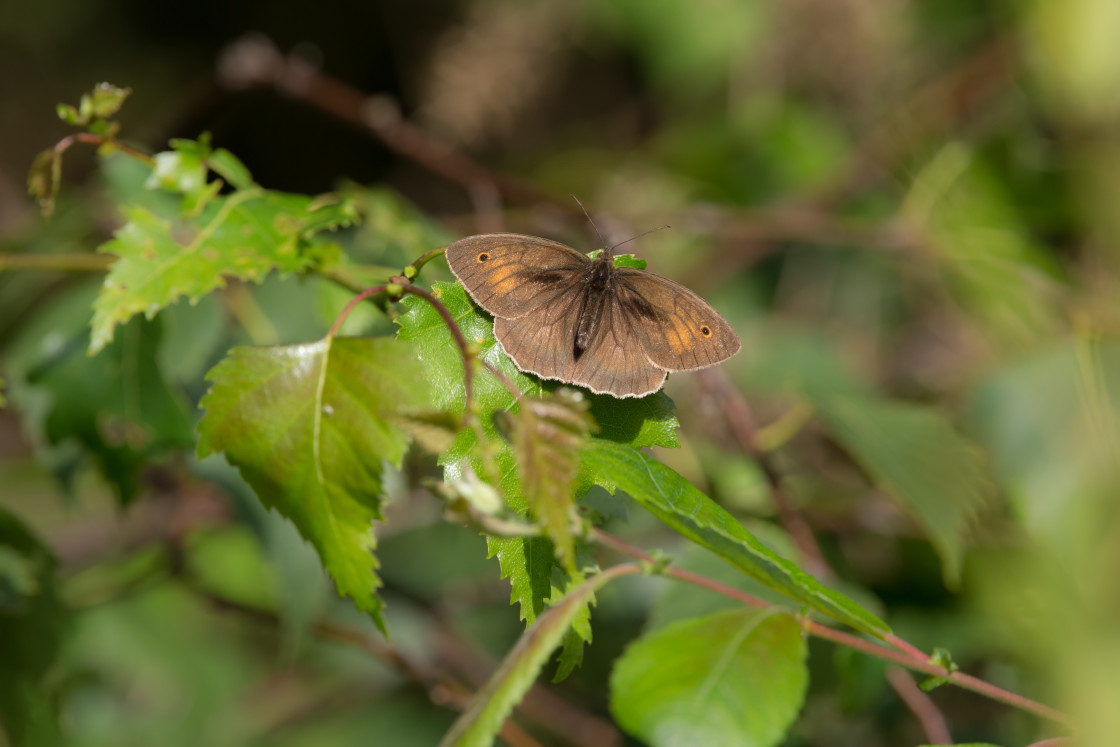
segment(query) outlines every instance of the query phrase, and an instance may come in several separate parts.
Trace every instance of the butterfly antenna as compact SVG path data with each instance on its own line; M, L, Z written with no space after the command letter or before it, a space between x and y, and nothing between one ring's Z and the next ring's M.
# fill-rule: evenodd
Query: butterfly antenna
M660 230L672 228L671 226L666 224L646 231L640 234L618 243L610 248L611 251L616 248L630 242Z
M575 200L585 215L595 231L601 243L601 246L606 247L607 242L603 236L592 218L580 200L573 194L571 194L572 199Z

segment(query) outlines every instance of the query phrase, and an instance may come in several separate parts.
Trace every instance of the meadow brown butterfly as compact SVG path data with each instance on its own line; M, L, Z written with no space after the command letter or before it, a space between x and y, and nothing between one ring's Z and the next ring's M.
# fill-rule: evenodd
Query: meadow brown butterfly
M741 343L729 324L704 300L680 284L645 271L615 266L610 249L604 249L594 260L567 245L532 236L502 233L467 237L447 246L446 258L452 272L477 304L494 316L494 336L520 370L618 397L641 397L659 390L669 372L693 370L718 364L740 351Z

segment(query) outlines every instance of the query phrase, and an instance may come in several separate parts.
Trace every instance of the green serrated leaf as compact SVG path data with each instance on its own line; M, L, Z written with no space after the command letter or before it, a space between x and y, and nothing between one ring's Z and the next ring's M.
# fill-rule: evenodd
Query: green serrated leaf
M430 400L423 372L410 345L390 339L329 338L312 344L266 348L237 348L207 375L213 384L200 406L207 411L199 424L199 457L223 451L265 504L291 520L319 554L341 594L348 595L384 629L378 596L372 520L380 518L382 462L399 465L408 444L407 433L395 422L396 414L426 407Z
M791 562L775 554L748 531L730 514L678 474L655 459L629 447L593 437L582 457L581 470L586 479L612 492L619 488L677 532L710 550L761 583L789 597L857 629L880 637L890 629L886 624L845 596L824 586Z
M592 577L575 588L562 599L538 617L504 658L501 665L484 687L477 692L466 709L440 743L441 747L483 747L491 744L511 710L533 683L550 654L560 643L575 617L584 609L591 596L608 581L620 574L607 572Z
M822 419L835 437L869 473L876 483L914 514L926 529L941 557L945 582L954 586L958 584L964 547L963 537L980 512L991 502L994 492L981 449L958 433L940 413L926 407L867 396L823 397L814 403Z
M776 610L740 609L677 623L647 635L631 645L617 662L611 678L611 710L622 729L656 747L667 745L733 744L766 747L780 742L802 706L808 682L807 646L796 618Z
M564 388L540 398L524 398L514 421L514 451L519 470L521 491L532 514L553 544L568 573L575 574L575 543L571 532L574 519L574 499L572 488L578 469L577 460L587 436L596 425L587 413L588 405L579 392Z
M596 604L595 594L590 594L578 612L573 616L569 630L564 635L560 654L557 658L557 669L552 681L558 683L568 678L574 670L582 664L584 648L592 642L591 607ZM549 605L557 604L570 591L586 580L585 565L581 565L581 570L572 576L566 576L560 568L554 568L552 586L552 595Z
M112 339L114 327L142 311L149 319L164 307L185 296L192 302L225 284L228 278L259 281L273 269L285 274L309 267L314 259L305 251L307 238L321 231L351 224L353 212L345 202L314 209L312 197L253 189L212 200L199 217L182 223L170 222L137 205L123 209L129 222L115 233L115 238L100 247L100 251L118 256L94 305L90 353L96 353Z
M544 609L551 590L551 575L554 564L555 553L551 542L543 537L487 537L488 557L498 557L501 578L507 578L511 585L510 604L518 604L520 618L528 624L533 622Z

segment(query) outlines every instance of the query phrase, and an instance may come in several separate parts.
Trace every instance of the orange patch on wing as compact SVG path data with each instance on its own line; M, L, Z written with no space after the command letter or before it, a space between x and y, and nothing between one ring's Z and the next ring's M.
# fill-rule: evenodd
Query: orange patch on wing
M514 278L506 276L498 282L494 283L492 287L495 294L504 294L511 293L515 288L517 284Z
M506 265L495 268L490 275L490 282L497 284L503 284L509 277L515 273L517 269L516 266Z
M674 336L667 336L668 340L674 351L679 354L691 348L688 324L682 319L674 316L673 325Z

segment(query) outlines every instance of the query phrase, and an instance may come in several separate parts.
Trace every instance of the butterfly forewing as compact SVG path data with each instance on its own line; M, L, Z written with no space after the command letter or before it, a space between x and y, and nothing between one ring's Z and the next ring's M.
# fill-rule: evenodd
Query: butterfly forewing
M741 344L730 325L706 302L684 286L648 272L620 267L617 271L619 301L646 356L652 364L670 371L692 370L715 365L731 357L740 350Z
M446 248L446 258L453 273L471 296L482 308L497 317L519 318L539 305L552 302L579 282L583 269L591 262L586 256L567 246L540 238L516 234L489 234L464 238Z

